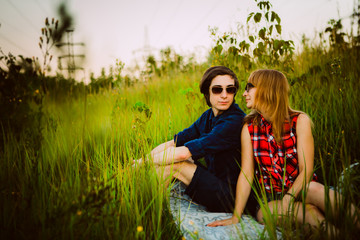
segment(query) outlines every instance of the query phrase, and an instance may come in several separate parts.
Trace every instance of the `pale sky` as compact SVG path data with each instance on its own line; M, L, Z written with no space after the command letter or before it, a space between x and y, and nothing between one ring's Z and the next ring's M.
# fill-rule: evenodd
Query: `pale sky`
M220 32L236 30L238 23L245 25L249 13L257 10L255 0L68 0L69 11L74 17L74 31L73 38L74 42L84 42L86 47L74 47L75 54L86 54L86 61L82 64L88 74L92 70L97 76L103 66L107 71L110 65L115 65L116 59L123 61L127 67L134 65L134 61L141 61L145 44L152 47L153 53L157 53L166 47L170 46L179 54L185 56L195 53L200 57L204 56L213 43L208 27L218 27ZM58 18L56 9L59 4L60 0L0 0L0 46L5 55L9 52L15 55L21 54L28 57L42 56L38 44L45 18ZM303 33L311 38L315 33L324 30L330 18L344 18L343 23L349 23L349 17L357 0L272 0L273 10L280 15L283 31L282 38L287 40L300 41Z

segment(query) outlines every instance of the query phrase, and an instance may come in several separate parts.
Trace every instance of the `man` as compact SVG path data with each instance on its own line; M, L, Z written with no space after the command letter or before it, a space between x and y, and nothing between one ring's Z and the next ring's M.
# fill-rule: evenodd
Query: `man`
M210 109L204 112L200 118L188 128L175 135L174 139L160 145L151 151L151 159L158 167L158 172L165 179L171 176L183 182L187 186L185 193L191 197L194 201L207 207L208 211L225 212L233 212L237 179L240 172L240 135L245 114L234 101L235 96L239 87L239 83L234 72L228 68L223 66L216 66L208 69L204 74L201 81L200 86L201 93L203 94ZM207 167L204 167L198 160L204 156ZM136 162L141 162L141 159Z

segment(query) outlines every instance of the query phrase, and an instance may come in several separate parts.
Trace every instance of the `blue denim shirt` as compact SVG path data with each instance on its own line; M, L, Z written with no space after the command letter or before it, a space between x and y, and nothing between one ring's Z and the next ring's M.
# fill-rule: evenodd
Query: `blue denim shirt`
M175 135L174 140L176 142L176 146L186 146L191 153L194 160L197 160L204 157L208 170L224 181L236 186L237 180L240 172L241 148L240 137L245 113L241 110L237 104L233 103L229 108L221 114L215 117L211 108L203 113L201 117L194 122L189 128L187 128Z

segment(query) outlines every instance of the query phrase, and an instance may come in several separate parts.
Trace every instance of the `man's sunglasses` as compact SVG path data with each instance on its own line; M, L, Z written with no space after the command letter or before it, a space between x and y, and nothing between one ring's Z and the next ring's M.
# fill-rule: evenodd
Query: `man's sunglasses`
M245 91L248 92L253 88L255 87L253 84L248 82L245 87Z
M215 86L211 88L212 93L215 94L220 94L222 93L224 88L217 86ZM238 89L234 86L228 86L230 87L226 87L225 89L228 94L235 94L237 90Z

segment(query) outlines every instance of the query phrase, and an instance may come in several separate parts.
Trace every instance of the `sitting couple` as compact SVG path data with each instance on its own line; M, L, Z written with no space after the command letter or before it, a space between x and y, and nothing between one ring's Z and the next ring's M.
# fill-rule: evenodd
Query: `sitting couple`
M332 190L326 191L324 185L317 182L313 176L314 160L314 142L311 130L311 120L305 113L291 109L289 105L289 85L287 79L281 72L274 70L258 70L251 73L242 96L246 99L246 107L253 110L248 116L234 102L234 98L239 88L239 83L235 73L225 66L216 66L208 69L203 76L200 83L200 90L210 108L206 111L190 127L175 135L174 139L160 145L151 151L151 159L157 167L158 174L167 182L171 181L171 176L181 181L187 186L185 192L193 201L205 206L211 212L233 212L232 218L210 223L206 226L212 227L228 225L238 223L244 212L250 214L263 224L263 212L258 201L267 202L270 210L280 216L293 216L294 220L301 224L305 222L314 227L321 225L325 220L324 214L326 205L325 198L327 198L334 213L338 213L336 204L341 197ZM205 159L206 167L199 162L200 157ZM357 210L352 205L352 214ZM252 191L252 186L256 187L257 191ZM260 198L255 198L256 192Z

